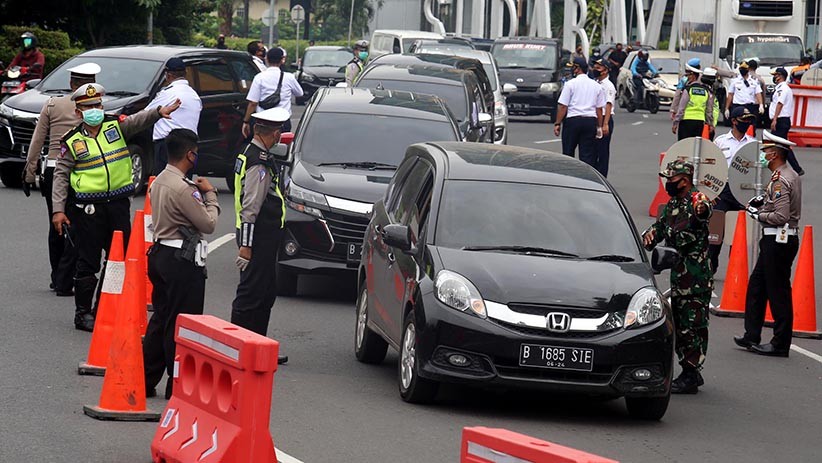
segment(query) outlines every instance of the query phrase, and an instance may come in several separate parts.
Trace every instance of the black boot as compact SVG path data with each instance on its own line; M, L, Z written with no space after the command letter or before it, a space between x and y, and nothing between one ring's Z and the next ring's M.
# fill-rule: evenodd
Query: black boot
M95 317L92 313L92 301L97 284L97 278L92 276L77 278L75 281L75 303L76 307L74 323L76 329L84 331L92 332L94 328Z
M696 394L698 391L698 386L700 374L696 368L686 367L678 377L671 383L671 394Z

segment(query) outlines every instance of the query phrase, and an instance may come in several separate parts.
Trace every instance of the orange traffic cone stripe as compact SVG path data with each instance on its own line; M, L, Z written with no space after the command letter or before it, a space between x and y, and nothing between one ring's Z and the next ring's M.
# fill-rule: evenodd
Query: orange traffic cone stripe
M147 328L147 311L145 310L147 302L147 297L145 283L145 277L147 265L147 258L145 250L144 229L144 214L142 210L138 210L135 214L134 220L132 224L132 229L126 253L126 259L133 259L137 260L140 267L139 279L143 282L140 289L134 293L133 297L143 306L143 310L138 314L139 318L139 326L141 330L141 335L144 334Z
M669 196L666 192L660 176L658 182L658 189L649 207L649 216L654 217L658 216L659 207L664 204L669 200ZM660 154L660 160L659 162L661 167L665 154L664 152Z
M712 311L715 315L726 316L744 316L748 281L747 229L745 212L738 212L737 222L731 249L720 305Z

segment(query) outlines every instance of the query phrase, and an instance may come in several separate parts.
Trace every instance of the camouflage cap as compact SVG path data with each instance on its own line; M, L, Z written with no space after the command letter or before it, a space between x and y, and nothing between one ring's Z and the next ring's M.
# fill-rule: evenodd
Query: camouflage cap
M687 175L692 178L694 170L692 162L680 160L676 160L668 163L665 169L662 170L659 174L660 177L669 178L679 175Z

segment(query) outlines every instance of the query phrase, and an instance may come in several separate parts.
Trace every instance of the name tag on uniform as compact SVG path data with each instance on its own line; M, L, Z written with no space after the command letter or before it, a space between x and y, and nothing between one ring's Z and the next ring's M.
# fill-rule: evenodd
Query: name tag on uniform
M75 156L81 157L88 154L88 148L86 143L83 139L79 139L72 142L72 150L77 155Z
M777 243L784 244L788 242L788 235L787 233L789 225L787 222L784 226L779 228L775 240Z
M113 127L103 132L106 138L106 140L110 143L112 143L118 140L120 140L120 136L118 131L116 127Z

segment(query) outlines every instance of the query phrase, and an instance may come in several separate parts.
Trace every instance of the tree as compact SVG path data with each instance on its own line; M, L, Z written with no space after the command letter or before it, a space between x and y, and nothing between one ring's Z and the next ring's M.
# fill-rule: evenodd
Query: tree
M217 0L217 9L218 17L222 19L220 26L220 33L230 37L231 34L232 24L232 20L234 13L234 4L233 0Z
M315 38L322 40L339 40L347 37L349 16L352 4L351 0L328 0L314 3ZM374 15L378 7L382 5L382 0L354 0L354 16L352 29L358 37L357 31L367 31L369 21Z

